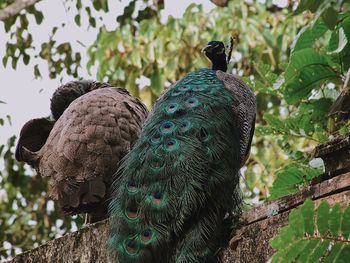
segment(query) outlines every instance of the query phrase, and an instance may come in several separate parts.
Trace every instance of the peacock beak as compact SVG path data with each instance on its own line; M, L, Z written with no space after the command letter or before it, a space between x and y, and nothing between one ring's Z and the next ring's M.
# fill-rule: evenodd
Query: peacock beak
M204 53L212 53L212 51L214 47L215 46L209 45L208 45L206 46L202 49L203 54Z

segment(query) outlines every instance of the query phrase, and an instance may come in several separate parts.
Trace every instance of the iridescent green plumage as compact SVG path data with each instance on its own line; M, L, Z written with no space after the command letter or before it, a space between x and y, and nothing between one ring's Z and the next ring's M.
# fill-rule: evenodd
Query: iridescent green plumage
M230 231L231 221L229 216L232 211L238 211L240 203L239 185L239 170L249 151L255 105L254 95L246 85L231 75L210 69L202 69L190 73L167 90L156 103L143 128L139 138L134 147L124 159L112 187L113 191L109 210L111 218L108 246L111 258L119 262L181 262L185 263L200 262L218 262L220 247L224 246ZM242 119L241 112L236 110L243 104L251 105L252 114L248 114L249 118ZM247 93L248 100L242 102L242 94L237 94L241 90ZM223 81L218 76L220 72ZM246 128L245 122L250 123Z

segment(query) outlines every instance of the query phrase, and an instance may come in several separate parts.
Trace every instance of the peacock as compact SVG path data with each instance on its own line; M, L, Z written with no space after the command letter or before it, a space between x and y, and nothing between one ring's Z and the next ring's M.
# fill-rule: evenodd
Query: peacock
M169 263L219 262L223 246L227 245L233 221L232 216L240 212L241 197L239 185L240 169L248 158L254 130L256 110L256 96L246 84L231 74L226 73L228 60L225 53L225 45L219 41L212 41L202 50L212 63L212 69L201 69L191 72L167 89L156 102L141 131L139 138L130 152L124 157L113 182L109 211L111 218L107 247L112 261L122 263Z
M49 118L39 118L28 121L23 127L21 131L15 154L17 160L26 162L36 169L39 174L50 178L50 195L59 205L64 214L72 215L82 213L89 213L88 224L107 218L107 206L109 198L109 189L112 182L112 176L117 171L119 162L130 149L137 138L142 125L148 114L148 110L138 99L131 97L125 89L115 88L106 83L82 80L70 82L58 88L51 99L51 109L53 120Z

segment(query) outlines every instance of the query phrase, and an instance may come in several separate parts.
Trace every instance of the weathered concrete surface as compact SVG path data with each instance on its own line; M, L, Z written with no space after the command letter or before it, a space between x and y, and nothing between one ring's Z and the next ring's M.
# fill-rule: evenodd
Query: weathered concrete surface
M350 204L350 173L346 173L315 185L310 186L297 193L265 204L250 210L243 214L243 226L234 233L230 243L230 247L225 250L223 263L256 263L265 262L271 257L274 252L267 242L279 232L280 228L286 225L288 221L288 215L291 210L302 203L307 198L312 198L317 205L321 200L327 200L330 204L339 203L344 207ZM108 221L103 221L98 223L88 226L76 232L68 234L60 238L51 241L39 247L16 256L13 260L7 261L8 263L108 263L105 245L108 229ZM154 263L162 263L161 259Z
M18 255L13 259L5 263L104 263L108 262L105 246L108 230L108 219L83 228L79 231L67 234L64 236L48 242L43 245L31 250Z

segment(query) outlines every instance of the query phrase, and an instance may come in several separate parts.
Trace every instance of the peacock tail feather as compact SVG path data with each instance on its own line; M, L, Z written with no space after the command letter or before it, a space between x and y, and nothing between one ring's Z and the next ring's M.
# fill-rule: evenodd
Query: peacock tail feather
M233 93L217 75L217 71L209 69L201 69L190 73L172 86L160 97L146 121L139 138L132 149L124 158L112 186L112 199L108 209L111 216L110 231L107 245L111 258L117 262L178 262L218 262L218 252L223 242L223 237L229 233L232 222L228 216L233 210L238 211L240 202L239 181L239 169L241 165L241 133L239 127L238 115L233 113L233 108L240 103Z

